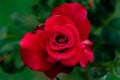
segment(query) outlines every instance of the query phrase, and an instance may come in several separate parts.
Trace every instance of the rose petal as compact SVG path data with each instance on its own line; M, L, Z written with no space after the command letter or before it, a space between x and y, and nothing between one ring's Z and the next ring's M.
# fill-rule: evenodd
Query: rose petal
M76 3L67 3L57 7L53 10L52 15L64 15L72 19L74 19L75 16L77 18L78 17L81 19L86 19L87 17L87 11L83 6L78 3L74 2ZM77 15L75 15L75 14L76 14Z
M75 26L67 17L60 15L55 15L51 17L46 20L45 25L45 30L47 31L54 30L55 32L56 28L58 30L62 28L62 27L66 28L66 31L68 29L69 30L73 33L75 38L78 38L75 40L80 40L79 33L79 32ZM63 29L62 32L64 32ZM84 31L84 30L83 29L83 31Z
M51 33L54 33L50 35L53 35L50 37L50 41L47 41L50 43L47 43L47 47L48 45L51 49L56 50L62 50L68 48L69 48L74 45L74 44L76 40L74 40L74 36L71 31L67 28L61 26L60 30L58 27L54 27L51 31ZM54 41L53 42L53 37L51 37L55 35L56 34L60 34L64 35L68 38L68 42L65 43L67 44L63 44L61 45L62 44L57 44L53 43Z
M87 66L88 62L88 57L83 51L80 56L80 58L79 62L82 68L85 68Z
M62 15L67 17L75 24L79 31L81 41L82 40L88 39L87 38L88 36L90 31L90 27L91 25L88 19L87 18L87 10L81 5L77 3L67 3L65 4L64 4L60 6L59 6L53 10L52 15Z
M61 60L61 63L66 66L74 66L79 63L80 57L81 57L81 53L83 53L83 46L79 43L75 46L74 46L76 49L75 53L71 58L67 59L65 59Z
M85 49L85 53L88 58L89 62L91 62L92 63L94 59L93 51L91 49L87 48Z
M48 52L49 56L56 60L67 59L71 57L75 54L76 48L66 50L62 52L63 51L55 51L51 49L49 49L51 48L47 46L46 48Z
M88 55L88 58L89 62L93 62L94 58L92 47L93 47L93 42L92 42L89 40L85 40L82 42L85 46L85 53L87 57Z
M45 23L45 29L46 31L49 30L53 29L54 27L59 26L59 28L64 25L67 24L75 25L66 17L61 15L56 15L54 16L53 16L47 19Z
M92 42L89 40L84 40L82 43L87 46L90 47L94 46L93 45L93 42Z
M73 24L68 24L68 23L60 25L58 23L61 23L57 21L60 21L58 20L65 17L63 16L62 15L60 19L60 16L56 15L58 16L54 15L56 16L53 16L50 18L48 20L46 23L46 24L50 22L49 21L53 21L56 25L53 25L51 28L47 27L48 26L50 25L47 25L46 27L47 31L50 31L51 29L51 32L57 31L58 33L58 30L62 32L60 33L65 33L66 35L67 32L71 32L74 37L75 41L74 39L75 43L75 44L79 45L76 43L80 42L79 33L76 27L75 28ZM55 51L56 49L55 50L49 46L47 46L47 48L46 48L48 52L49 55L53 58L57 60L68 59L71 57L72 57L72 54L73 56L76 52L76 49L74 48L76 48L73 44L73 47L69 49L69 46L67 52L66 51L62 51L62 53L59 51ZM55 22L56 20L57 22L57 23ZM72 39L71 37L70 41ZM49 45L49 43L47 44ZM69 42L69 39L68 40Z
M86 67L86 66L88 62L89 60L89 62L93 62L94 57L92 49L93 44L94 43L89 40L85 40L82 42L84 46L84 52L81 54L80 63L83 68Z
M56 15L54 16L53 16L47 19L45 26L46 24L45 28L47 32L48 31L51 32L49 31L54 32L56 31L56 33L61 32L61 33L68 34L68 32L71 34L72 33L71 37L72 36L73 34L76 42L79 41L80 41L79 33L77 29L74 25L74 24L71 23L71 21L68 21L70 20L65 17L60 15ZM54 49L56 49L55 46ZM67 29L68 31L66 31ZM73 38L70 39L71 40ZM69 41L69 39L67 40ZM64 20L65 20L65 21L64 22ZM53 25L53 23L54 23L54 24ZM68 36L68 38L69 38L69 37ZM71 43L71 45L72 45L72 44ZM53 48L53 47L52 46L52 48Z
M67 67L62 65L58 63L58 64L55 65L54 68L53 68L50 70L44 73L52 80L54 79L52 78L55 78L57 74L61 72L65 73L69 73L72 69L74 67Z
M40 31L39 32L32 34L34 33L29 33L25 34L25 35L21 41L20 42L21 49L20 50L21 57L26 65L33 70L47 71L48 70L54 65L52 64L47 61L46 60L47 54L44 48L44 44L42 42L46 40L44 40L45 38L43 37L46 37L44 32Z

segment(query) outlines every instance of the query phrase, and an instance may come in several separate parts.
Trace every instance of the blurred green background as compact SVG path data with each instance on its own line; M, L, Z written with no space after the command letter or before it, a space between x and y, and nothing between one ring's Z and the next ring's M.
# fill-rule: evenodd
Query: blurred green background
M29 69L25 66L21 60L19 53L19 42L20 40L26 32L31 31L32 31L37 24L45 23L43 22L49 17L52 10L54 8L57 6L67 2L76 2L80 3L86 7L88 11L88 17L92 25L91 32L89 38L91 40L94 42L94 54L95 58L94 63L88 65L87 68L83 69L78 66L74 67L70 74L59 74L58 77L60 79L54 79L57 80L120 80L120 0L0 0L0 80L50 80L41 72L35 72Z

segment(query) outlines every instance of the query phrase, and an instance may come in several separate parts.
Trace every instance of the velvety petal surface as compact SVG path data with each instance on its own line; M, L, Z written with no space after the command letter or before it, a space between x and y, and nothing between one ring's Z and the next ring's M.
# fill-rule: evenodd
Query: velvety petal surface
M56 15L52 16L46 20L45 25L45 30L47 31L51 31L49 30L55 31L57 29L58 31L58 29L62 31L62 32L66 32L62 30L62 27L67 29L71 31L71 32L74 36L77 41L79 40L79 42L81 37L79 35L79 31L75 26L73 22L70 22L72 21L67 18L67 17L60 15ZM82 30L82 29L81 28L81 30ZM84 31L84 30L83 29L83 31Z
M88 57L88 61L92 63L94 59L93 50L89 48L86 48L85 51L85 53Z
M81 55L83 52L83 47L81 43L77 43L76 46L73 47L77 50L75 50L75 54L70 58L69 59L65 59L61 60L61 63L66 66L74 66L78 64L81 57Z
M92 63L94 59L93 48L92 50L93 44L94 43L89 40L84 40L83 43L85 46L84 53L85 51L85 53L88 57L89 62L91 62Z
M75 41L74 36L72 33L72 31L67 28L66 29L66 25L65 27L63 26L57 26L53 28L48 32L52 33L50 37L50 39L47 44L51 49L58 51L68 48L69 48L74 45ZM58 35L57 34L64 36L66 36L68 40L66 40L68 41L63 44L59 44L55 43L54 35Z
M85 40L82 42L83 46L83 53L81 54L79 64L80 62L81 67L85 68L87 66L88 62L93 62L94 57L92 48L93 44L90 40Z
M57 26L59 26L59 30L61 25L62 28L63 25L68 24L74 25L73 22L66 17L61 15L55 15L53 16L52 16L46 20L45 25L45 29L46 31L52 29Z
M82 68L85 68L87 66L88 62L88 57L83 51L80 55L80 56L79 60L80 58L79 62Z
M71 42L73 42L74 40L74 45L73 45L70 43L68 46L67 43L64 47L63 45L63 48L59 48L58 44L55 48L51 42L52 42L50 39L50 46L48 42L47 44L48 44L46 47L48 54L53 58L57 60L67 59L71 58L75 53L76 55L76 49L77 49L75 45L76 44L79 46L79 44L77 44L79 41L80 43L80 40L79 33L77 29L71 21L65 17L60 15L57 15L53 16L47 19L45 26L46 31L49 31L58 33L62 33L68 37L68 43ZM61 50L64 49L66 50ZM70 46L72 45L72 47ZM53 23L55 24L52 24Z
M52 13L52 15L62 15L67 17L74 23L78 30L81 38L81 40L83 40L87 39L88 36L90 31L90 27L91 25L88 19L87 18L87 10L81 5L77 3L68 3L64 4L55 8Z
M50 68L54 65L52 64L47 61L46 62L47 53L45 49L44 50L44 46L45 46L43 41L45 41L45 34L46 36L45 32L41 31L36 32L38 33L33 33L35 34L28 32L30 33L26 33L22 40L20 42L21 49L20 50L21 57L26 65L33 70L37 70L46 71L50 69L52 69Z
M75 48L66 50L62 52L63 51L59 52L61 51L56 51L52 50L48 47L46 47L46 48L49 53L50 57L51 57L56 60L59 60L66 59L70 58L75 54L76 50Z

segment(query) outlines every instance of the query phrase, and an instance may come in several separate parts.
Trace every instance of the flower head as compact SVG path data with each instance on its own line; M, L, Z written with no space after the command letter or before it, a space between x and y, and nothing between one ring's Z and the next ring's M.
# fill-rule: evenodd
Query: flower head
M85 8L81 5L77 3L66 3L54 9L51 16L46 20L44 25L38 25L41 27L37 27L34 32L30 32L26 33L20 42L21 49L20 52L22 58L24 62L27 66L33 70L42 71L48 76L52 79L60 72L69 72L72 68L78 64L80 64L84 69L88 63L89 62L93 62L93 53L92 49L93 43L89 40L87 39L90 31L90 23L87 17L87 12Z

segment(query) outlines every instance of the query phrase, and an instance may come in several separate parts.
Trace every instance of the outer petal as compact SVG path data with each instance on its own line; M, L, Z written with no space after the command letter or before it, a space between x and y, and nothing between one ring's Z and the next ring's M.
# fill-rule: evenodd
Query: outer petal
M88 48L86 48L85 51L86 56L88 56L89 63L90 61L92 63L94 59L94 57L92 49Z
M85 40L82 42L84 46L84 50L82 54L81 55L80 59L80 63L83 68L87 66L85 65L87 65L89 60L89 62L93 62L94 57L92 49L93 43L89 40Z
M29 33L25 34L25 35L21 41L20 42L21 49L20 51L21 57L26 65L33 70L35 70L46 71L50 69L53 65L47 61L46 60L47 54L44 48L44 44L43 42L45 38L46 37L44 32L40 31L37 31L39 32L32 34L34 33Z
M83 51L80 56L80 61L79 62L82 68L85 68L88 63L88 57Z
M62 65L58 63L59 64L57 64L50 70L44 73L52 80L54 79L52 78L55 78L57 74L61 72L65 73L69 73L72 69L74 67L67 67Z
M66 3L68 4L64 4L60 6L59 6L53 10L52 15L63 15L69 18L76 26L78 28L81 39L81 40L85 40L88 36L90 31L90 25L91 27L89 20L87 18L87 10L81 5L77 3Z
M93 44L94 43L89 40L84 40L82 43L87 46L87 47L92 48Z
M87 57L88 55L88 58L89 62L93 62L94 58L92 47L93 47L93 42L92 42L89 40L84 40L83 43L85 46L85 50L84 51L86 55Z

